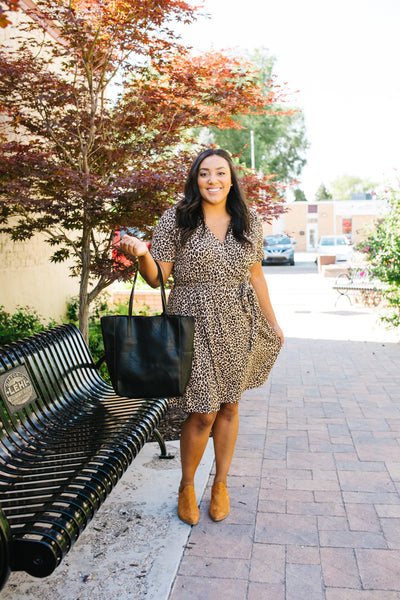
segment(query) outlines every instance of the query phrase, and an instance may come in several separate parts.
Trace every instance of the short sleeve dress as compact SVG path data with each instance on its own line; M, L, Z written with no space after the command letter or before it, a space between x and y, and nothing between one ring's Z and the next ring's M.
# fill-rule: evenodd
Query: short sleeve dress
M184 395L170 400L172 405L177 404L186 412L211 413L218 411L223 403L238 403L244 390L260 386L265 382L280 350L280 340L267 321L259 306L256 294L249 281L251 265L263 258L262 227L254 210L250 210L250 238L253 244L244 246L237 241L229 227L224 243L220 241L205 224L200 224L183 248L180 242L180 233L176 223L176 208L172 207L163 214L154 230L151 252L154 259L174 263L172 271L174 282L168 301L168 313L180 315L190 315L195 317L194 354L191 376Z

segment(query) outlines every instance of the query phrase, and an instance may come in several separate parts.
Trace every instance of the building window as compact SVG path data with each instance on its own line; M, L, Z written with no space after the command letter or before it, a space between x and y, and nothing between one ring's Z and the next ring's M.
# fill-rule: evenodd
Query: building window
M318 213L318 206L316 205L308 205L308 213Z
M352 218L350 217L346 217L348 218L342 218L342 233L346 235L351 236L352 232Z

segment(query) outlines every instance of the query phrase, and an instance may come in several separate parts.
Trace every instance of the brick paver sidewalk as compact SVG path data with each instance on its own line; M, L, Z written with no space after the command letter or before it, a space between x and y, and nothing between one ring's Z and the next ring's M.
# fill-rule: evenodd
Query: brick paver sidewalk
M230 516L221 523L213 523L208 516L210 488L202 499L200 524L193 528L169 600L394 600L400 598L400 345L366 342L289 339L268 382L264 387L246 393L241 404L241 423L238 443L229 481L232 510Z

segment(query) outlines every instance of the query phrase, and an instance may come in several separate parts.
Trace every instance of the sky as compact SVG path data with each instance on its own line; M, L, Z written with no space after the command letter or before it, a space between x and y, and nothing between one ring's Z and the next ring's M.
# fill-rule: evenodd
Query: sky
M400 168L400 0L205 0L203 12L208 12L210 19L202 18L183 30L183 38L197 50L223 49L248 50L265 46L276 59L275 71L279 83L285 83L291 94L291 102L303 110L310 146L307 155L307 164L302 173L299 186L305 193L308 200L313 200L317 189L322 182L327 186L337 177L348 174L384 183L395 176L395 169Z

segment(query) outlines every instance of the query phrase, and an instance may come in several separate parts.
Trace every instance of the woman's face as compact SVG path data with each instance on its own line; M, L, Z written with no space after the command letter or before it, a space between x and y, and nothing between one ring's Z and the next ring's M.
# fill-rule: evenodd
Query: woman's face
M227 160L220 156L216 155L210 155L203 160L200 164L197 181L201 196L204 202L213 205L225 205L232 184L230 168Z

